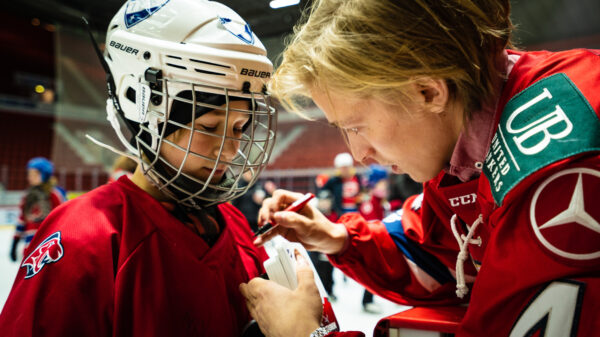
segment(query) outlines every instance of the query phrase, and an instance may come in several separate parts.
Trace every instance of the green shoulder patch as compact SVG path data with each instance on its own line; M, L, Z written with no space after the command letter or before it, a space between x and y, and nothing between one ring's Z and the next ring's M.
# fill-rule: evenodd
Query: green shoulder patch
M507 103L502 113L498 127L485 160L483 171L490 182L496 204L501 205L507 193L521 181L534 172L552 163L579 153L600 150L600 122L590 104L570 79L562 72L538 81L515 96Z

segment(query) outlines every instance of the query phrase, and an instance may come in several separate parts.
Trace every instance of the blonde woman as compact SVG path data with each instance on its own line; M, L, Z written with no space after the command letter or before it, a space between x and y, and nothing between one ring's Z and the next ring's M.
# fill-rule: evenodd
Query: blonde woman
M596 204L600 194L600 59L598 50L520 52L511 49L511 25L508 0L475 0L412 1L316 0L302 25L298 26L271 84L271 91L293 109L300 98L310 98L319 106L330 123L341 130L355 159L363 164L380 163L424 183L424 193L406 200L403 209L380 222L367 222L358 215L346 215L334 224L309 205L299 214L280 211L280 207L298 198L300 194L279 190L262 205L259 224L272 220L280 226L254 243L260 245L278 233L311 249L326 253L334 265L378 295L402 304L423 305L470 303L456 336L527 336L541 334L547 336L591 336L600 331L600 321L596 320L600 301L600 212ZM331 332L319 326L320 308L308 270L301 266L297 291L286 291L268 281L256 279L241 286L251 313L268 336L344 336L357 333ZM284 315L306 319L290 325Z

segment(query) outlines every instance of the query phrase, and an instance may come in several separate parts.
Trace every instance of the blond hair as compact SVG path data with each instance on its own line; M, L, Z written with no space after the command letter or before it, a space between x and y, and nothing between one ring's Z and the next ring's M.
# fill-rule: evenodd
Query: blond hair
M502 74L496 65L497 55L510 45L510 35L513 27L509 17L510 7L509 0L315 0L311 8L305 12L283 54L282 62L269 85L270 92L288 108L298 112L302 98L310 98L310 90L316 88L337 91L365 98L376 98L392 104L403 98L403 89L411 82L425 76L446 80L453 98L460 100L467 111L479 108L482 102L494 96L494 79Z

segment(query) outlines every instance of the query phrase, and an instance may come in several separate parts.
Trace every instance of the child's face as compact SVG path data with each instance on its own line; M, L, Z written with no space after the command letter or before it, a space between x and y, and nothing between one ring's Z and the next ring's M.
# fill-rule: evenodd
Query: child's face
M371 192L375 196L383 199L387 198L388 190L388 185L387 180L383 179L376 183Z
M230 109L238 109L247 110L249 102L243 101L231 101L229 115L227 119L227 130L225 130L226 118L225 110L214 110L206 113L195 120L194 130L198 130L191 135L191 130L182 128L166 138L185 150L190 142L190 153L186 159L185 151L163 141L161 156L175 167L180 167L184 159L185 163L182 171L201 180L206 181L217 164L211 183L218 183L225 173L228 165L222 162L230 162L235 157L240 146L240 140L242 136L242 129L251 116L247 113L237 112ZM216 160L219 154L224 133L227 138L223 144L218 164L208 159L199 156L204 156ZM199 131L205 131L211 134L204 134ZM192 152L199 155L193 155Z
M339 168L340 174L343 178L349 178L353 176L353 171L351 166L344 166Z
M318 201L317 208L323 213L328 214L331 212L332 204L332 200L328 198L319 198Z
M418 100L399 106L388 105L374 99L359 99L351 95L337 94L332 92L329 96L325 90L312 90L312 99L324 113L329 122L341 128L346 135L351 152L356 160L366 165L377 163L391 167L395 173L408 173L414 180L422 182L431 179L437 175L449 161L456 143L460 128L462 124L462 117L447 112L437 113L424 111L423 106Z
M27 179L30 186L36 186L41 184L42 182L42 178L41 174L37 169L29 168L27 171Z

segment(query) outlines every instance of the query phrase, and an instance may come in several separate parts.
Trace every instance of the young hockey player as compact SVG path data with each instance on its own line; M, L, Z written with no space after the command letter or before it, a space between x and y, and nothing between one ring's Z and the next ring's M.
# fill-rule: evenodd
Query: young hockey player
M26 166L27 170L27 179L29 186L20 204L21 211L15 233L10 253L10 257L13 262L17 262L17 248L20 241L24 240L24 251L27 249L42 221L47 217L51 210L66 200L53 179L54 167L51 161L43 157L36 157L29 160Z
M269 104L264 82L273 70L264 47L241 17L225 6L215 2L196 0L172 0L159 3L130 0L124 5L109 24L104 57L109 87L108 116L119 137L139 164L132 178L123 177L77 198L57 209L45 221L32 242L0 318L1 336L241 336L251 319L237 286L264 272L262 262L267 256L263 249L252 245L253 236L243 215L227 202L246 191L238 185L244 172L251 172L250 186L267 163L274 141L275 111ZM118 118L133 132L130 142L122 135Z
M363 189L361 183L361 177L355 173L354 161L350 153L345 152L337 154L334 160L334 166L336 170L335 174L329 178L321 189L330 191L333 198L332 210L339 216L349 212L357 212L361 200Z
M511 25L508 0L410 1L317 0L287 49L272 82L272 93L293 104L294 95L310 97L321 109L330 123L342 129L355 159L365 164L378 163L390 166L397 173L404 172L424 184L424 194L408 199L401 210L381 221L368 223L358 215L346 215L335 224L328 221L313 207L306 207L301 214L278 211L301 195L281 190L262 205L259 224L269 220L279 223L275 230L257 241L259 245L278 233L301 242L308 248L327 253L334 265L379 295L399 303L426 305L470 302L455 336L595 336L600 330L600 208L596 207L600 196L600 51L582 49L557 52L523 52L510 49ZM315 292L304 268L299 268L299 285L295 292L281 290L269 281L257 279L241 286L251 312L270 336L323 336L328 332L319 327L319 306L305 298ZM280 301L288 308L284 314L292 317L299 311L305 320L292 325L281 316ZM331 332L329 336L344 336L352 333Z

